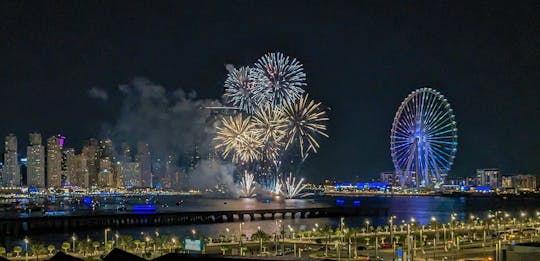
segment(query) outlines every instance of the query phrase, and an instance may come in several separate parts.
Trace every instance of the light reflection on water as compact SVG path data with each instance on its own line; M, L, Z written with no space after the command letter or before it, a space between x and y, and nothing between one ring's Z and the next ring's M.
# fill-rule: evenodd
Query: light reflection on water
M488 211L503 210L515 216L522 211L526 211L531 215L539 209L540 203L540 198L523 198L507 199L483 197L454 198L450 197L370 197L366 196L358 197L321 197L308 200L304 199L290 200L272 200L268 202L264 199L212 199L197 197L183 197L184 203L180 208L174 204L179 200L178 196L161 196L157 198L160 204L166 203L170 206L160 211L203 211L249 209L262 209L312 207L318 207L336 205L336 200L343 200L343 206L354 207L354 201L360 201L359 208L388 208L391 215L396 215L398 222L407 221L412 217L422 224L427 224L433 215L439 221L444 223L448 222L452 213L457 213L458 219L464 220L470 215L485 217ZM128 234L136 238L141 238L141 232L153 235L156 231L162 234L173 234L183 237L191 234L191 230L195 229L198 236L212 236L227 235L226 228L230 229L230 235L239 234L239 222L209 224L165 226L157 227L135 227L115 229L109 233L111 239L115 233ZM328 225L336 227L340 221L336 218L290 219L283 220L284 229L289 225L296 230L310 230L317 224L321 226ZM248 237L255 232L259 226L264 231L270 234L276 231L276 222L271 220L244 221L243 231ZM347 226L364 226L367 219L375 226L386 224L388 217L381 216L377 217L348 217L344 219ZM45 235L28 235L33 239L58 245L72 236L72 232L58 232ZM103 240L103 229L87 231L79 231L76 236L81 239L88 237L97 240ZM23 245L22 238L5 238L3 243L10 249L15 244ZM139 204L139 200L129 199L128 204ZM109 204L114 205L111 200Z

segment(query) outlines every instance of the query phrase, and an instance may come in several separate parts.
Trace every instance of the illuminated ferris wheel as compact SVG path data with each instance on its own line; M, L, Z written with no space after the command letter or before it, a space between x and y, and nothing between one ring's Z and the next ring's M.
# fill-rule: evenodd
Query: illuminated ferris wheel
M449 172L453 163L457 149L457 130L455 117L449 103L441 93L431 88L422 88L412 92L404 99L395 115L391 131L391 141L390 145L392 158L396 172L399 176L402 187L415 187L436 186L442 182L442 177Z

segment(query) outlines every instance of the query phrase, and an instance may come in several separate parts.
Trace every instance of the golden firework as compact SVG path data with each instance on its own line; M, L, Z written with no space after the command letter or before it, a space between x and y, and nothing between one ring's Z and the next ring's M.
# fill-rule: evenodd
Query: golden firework
M321 104L308 99L308 95L304 95L295 102L288 102L286 103L283 111L288 122L288 127L286 133L287 140L286 145L286 150L293 142L298 141L302 158L311 150L314 152L320 147L315 137L317 135L328 136L325 132L327 129L325 123L330 119L326 116L326 112L321 108Z

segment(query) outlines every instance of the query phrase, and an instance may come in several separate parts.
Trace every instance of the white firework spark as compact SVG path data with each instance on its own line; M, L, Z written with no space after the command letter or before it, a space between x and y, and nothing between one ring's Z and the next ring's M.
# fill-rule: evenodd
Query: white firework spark
M275 194L273 195L281 195L283 193L282 189L282 185L281 181L277 178L276 177L275 185L272 192Z
M254 175L245 171L240 182L240 196L246 198L251 198L257 195L254 193L256 184L254 180Z
M250 75L253 69L247 66L237 69L233 67L229 72L226 80L224 84L225 90L225 96L229 103L238 108L248 113L252 113L256 110L257 106L254 97L253 89L254 85L250 79Z
M296 183L296 178L292 176L292 173L290 173L285 182L283 182L285 198L290 199L312 195L312 193L302 193L302 191L308 186L304 184L303 185L304 179L302 178L297 182Z
M285 102L293 102L301 96L304 92L303 86L306 86L306 74L304 73L302 64L297 60L279 53L268 53L259 59L250 75L251 80L254 84L254 99L260 104L265 106L272 105L277 108L281 108Z

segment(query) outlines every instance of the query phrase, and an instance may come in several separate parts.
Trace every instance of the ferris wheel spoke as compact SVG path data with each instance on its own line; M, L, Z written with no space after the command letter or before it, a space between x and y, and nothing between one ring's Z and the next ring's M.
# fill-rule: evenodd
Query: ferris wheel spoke
M457 137L454 135L451 136L432 136L428 138L426 138L427 141L438 140L442 140L440 139L444 140L447 139L451 140Z
M430 122L429 126L430 128L428 129L433 129L442 124L444 124L444 122L450 121L451 123L451 119L448 118L450 117L446 117L450 114L448 113L450 112L446 111L441 114L442 113L438 113L437 117L432 121L434 122Z
M433 105L428 114L426 117L426 125L430 125L435 117L443 111L444 110L441 110L442 103L438 102L437 104L436 102L437 98L435 97L434 96L433 100L436 105ZM434 107L435 106L437 107Z
M443 157L441 157L432 151L433 156L432 158L434 161L435 162L439 164L439 166L444 167L446 172L447 167L451 166L450 165L450 161ZM446 162L441 162L444 160Z
M436 126L438 127L428 130L427 133L429 135L439 135L444 134L449 132L453 132L455 128L455 126L453 122L449 122L444 125Z
M452 155L451 155L444 151L439 149L440 148L434 147L432 147L432 150L438 155L442 155L440 154L447 156L448 158L452 158ZM447 161L445 157L440 157L443 159Z

